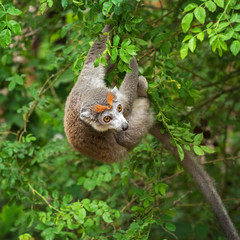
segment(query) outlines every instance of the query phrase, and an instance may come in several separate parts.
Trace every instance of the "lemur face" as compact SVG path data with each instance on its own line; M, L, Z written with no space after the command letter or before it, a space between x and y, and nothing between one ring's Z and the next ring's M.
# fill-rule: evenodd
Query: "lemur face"
M83 107L81 111L80 118L85 122L90 125L97 131L101 132L109 130L124 131L128 130L128 123L123 114L123 107L121 103L117 100L116 93L116 89L111 92L108 92L107 95L103 96L104 99L104 96L107 104L94 104L93 106Z
M128 123L124 116L123 115L123 109L122 105L118 102L113 102L112 108L109 110L104 110L102 113L98 114L98 121L96 126L95 124L95 129L98 131L106 131L112 129L118 131L126 131L128 128Z

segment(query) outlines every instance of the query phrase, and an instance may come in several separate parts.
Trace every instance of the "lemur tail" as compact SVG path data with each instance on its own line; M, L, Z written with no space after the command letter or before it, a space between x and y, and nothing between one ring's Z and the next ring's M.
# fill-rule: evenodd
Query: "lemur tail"
M240 238L237 231L228 214L219 195L214 186L213 181L204 169L196 160L194 156L185 151L184 154L184 160L180 162L189 173L202 192L206 199L210 204L215 215L218 220L219 224L223 230L227 239L230 240L239 240ZM169 151L179 160L177 149L170 144L170 136L166 133L161 135L159 126L156 124L150 129L150 133L162 143L165 148Z

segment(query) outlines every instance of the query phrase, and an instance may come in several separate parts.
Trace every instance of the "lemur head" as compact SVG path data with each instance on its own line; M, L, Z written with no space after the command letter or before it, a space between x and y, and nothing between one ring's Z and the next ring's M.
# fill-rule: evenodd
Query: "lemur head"
M106 131L112 129L118 131L124 131L128 129L128 123L123 114L123 108L122 104L118 100L117 95L119 94L118 90L115 86L115 88L111 90L104 88L96 88L87 92L82 103L80 110L80 119L86 123L90 125L97 131L101 132Z

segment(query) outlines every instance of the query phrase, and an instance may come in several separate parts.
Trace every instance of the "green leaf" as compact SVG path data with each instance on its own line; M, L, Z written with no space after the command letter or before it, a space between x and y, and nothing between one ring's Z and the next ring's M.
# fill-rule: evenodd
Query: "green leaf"
M113 46L117 47L119 43L120 39L121 38L117 35L116 34L113 38Z
M215 152L216 151L207 146L200 146L203 151L207 153L211 153L210 154Z
M98 67L101 61L101 57L97 57L99 58L95 59L94 63L94 67Z
M103 214L103 210L102 209L98 209L96 212L96 213L97 216L101 216Z
M22 31L21 27L19 23L13 20L10 20L8 23L9 28L16 34L19 35L23 32Z
M47 6L47 3L43 3L41 6L41 14L43 14Z
M233 37L234 33L234 31L230 28L228 29L224 32L225 33L219 34L219 37L225 41L229 40Z
M110 172L107 172L104 176L103 180L106 182L108 182L112 180L112 176Z
M167 42L163 42L160 47L161 47L161 48L163 55L166 55L170 53L171 51L171 42L169 41L165 41Z
M102 216L103 220L107 223L110 223L114 221L112 220L109 212L105 212Z
M203 133L199 133L201 134L198 134L195 136L193 140L195 146L196 145L200 145L202 141L204 136L203 137Z
M213 1L217 4L216 5L222 8L224 8L224 0L215 0Z
M184 145L184 149L188 151L192 150L191 149L189 145Z
M193 37L193 35L192 34L188 35L190 34L186 35L182 41L183 42L185 42Z
M102 28L102 24L98 23L94 25L93 28L94 32L97 33L101 32Z
M125 68L123 67L125 67L123 62L122 61L121 59L120 61L118 61L117 67L120 72L123 72Z
M207 24L206 27L209 28L213 25L213 22L211 22Z
M225 51L229 50L228 49L226 42L219 38L218 40L219 42L219 47L220 47Z
M195 3L191 3L187 5L184 9L184 13L188 11L190 11L195 8L199 6Z
M209 11L214 12L216 11L216 7L215 3L211 1L207 1L206 3L205 1L205 4Z
M112 3L115 5L120 6L123 1L124 0L112 0Z
M134 37L135 42L140 45L143 46L147 45L148 44L147 41L141 40L143 39L135 38Z
M67 204L72 201L72 196L68 194L69 195L66 195L64 196L62 202L63 200L63 203Z
M5 29L1 31L0 36L0 44L4 47L5 47L10 44L11 40L11 31L9 29Z
M5 12L4 11L0 9L0 18L2 18L5 14Z
M183 45L180 50L180 55L183 60L187 55L188 53L188 44L187 43Z
M19 15L23 12L22 11L13 7L12 7L8 9L7 12L8 13L11 15L15 15L13 16L18 15Z
M111 52L111 63L115 63L118 55L118 51L116 47L114 47Z
M92 227L94 225L94 221L91 219L87 219L84 223L84 227Z
M121 48L120 51L120 57L123 62L128 63L130 62L131 57L127 52L127 51Z
M130 24L128 23L125 24L125 29L129 32L131 32L132 29Z
M85 219L86 215L86 210L83 208L82 207L79 211L79 216L83 221Z
M68 0L61 0L62 7L65 9L67 8L68 4Z
M30 240L34 238L30 235L31 234L26 233L24 234L23 234L18 237L19 239L20 240Z
M194 51L196 48L196 38L194 37L190 39L188 43L188 46L191 51L191 52L195 52Z
M130 55L134 56L132 55L137 55L137 53L136 52L140 50L134 45L130 45L126 47L126 50Z
M196 27L192 29L191 28L191 32L196 33L198 33L202 31L201 27Z
M239 24L240 20L240 14L236 13L232 15L230 19L230 22L233 23L238 22Z
M9 91L11 91L15 88L16 84L16 82L15 81L11 81L8 86Z
M204 155L204 151L198 146L194 145L193 148L194 151L196 155L203 156Z
M236 5L233 9L239 10L240 8L240 3L236 4Z
M166 192L166 188L163 186L158 186L158 190L161 195L164 196L165 196Z
M130 21L133 23L138 23L142 22L143 19L139 17L135 17Z
M184 158L184 152L182 148L179 144L175 145L177 146L178 154L181 160L185 159Z
M182 20L181 25L184 33L186 33L190 27L191 25L191 23L193 19L193 13L189 13L185 15Z
M32 136L32 134L28 134L26 137L26 142L28 143L34 141L36 141L36 137Z
M83 185L85 189L87 189L89 191L93 190L96 186L96 182L94 180L90 179L86 179Z
M106 15L108 14L112 7L112 2L110 1L106 2L104 2L102 10L103 15L107 16Z
M230 23L227 21L223 22L222 22L218 25L217 32L221 32L222 31L228 26L229 26Z
M234 27L234 31L239 32L240 30L240 23L236 24Z
M143 207L146 208L149 206L149 201L146 199L143 203Z
M204 32L199 32L201 33L197 34L196 38L197 36L197 40L198 39L202 42L204 39Z
M230 49L234 56L237 56L238 52L239 54L240 48L240 41L238 40L234 40L236 41L233 41L230 47Z
M165 226L166 229L172 232L176 230L176 226L174 224L170 223L166 223Z
M108 63L107 65L107 61L104 56L102 57L101 58L101 62L103 65L103 66L107 67Z
M50 6L50 9L53 5L53 0L47 0L49 8Z
M126 39L121 43L121 47L124 48L126 48L129 44L130 46L131 40L130 39Z
M215 39L214 38L211 38L210 40L211 42L210 44L212 45L212 51L215 52L218 46L218 39L216 38ZM214 39L215 40L212 41L211 40L213 39ZM216 36L215 34L215 38Z
M206 12L204 8L202 7L198 7L194 10L194 14L197 20L202 24L204 24L206 16Z
M1 31L5 28L7 24L6 25L6 21L1 21L0 24L0 31Z

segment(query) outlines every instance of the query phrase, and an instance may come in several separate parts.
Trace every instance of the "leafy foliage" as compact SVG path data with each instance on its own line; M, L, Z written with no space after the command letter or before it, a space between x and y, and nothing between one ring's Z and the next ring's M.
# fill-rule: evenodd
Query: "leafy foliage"
M149 94L155 114L163 132L168 132L171 136L171 143L177 148L180 159L184 159L184 150L191 151L201 157L202 162L215 180L232 218L238 229L240 225L239 212L239 199L240 191L238 187L240 126L239 115L240 108L239 97L240 5L237 0L168 1L86 0L60 0L23 1L0 0L0 153L0 207L0 238L25 240L40 239L166 239L224 239L221 229L217 227L213 214L189 177L171 155L152 136L147 136L130 154L126 161L109 165L103 164L87 158L74 151L68 144L63 129L64 103L69 92L82 68L86 55L93 40L99 35L106 24L113 24L113 42L108 39L105 52L95 61L95 66L101 63L107 65L105 55L110 54L112 64L116 62L116 68L106 79L109 86L119 85L126 72L130 71L128 64L132 56L137 56L141 72L149 81Z
M230 49L232 53L236 56L240 50L240 36L238 28L238 24L240 20L240 16L238 12L236 12L240 7L237 1L233 0L225 1L222 0L206 1L205 0L200 2L200 6L195 3L191 3L187 4L183 11L188 13L183 17L181 25L184 32L189 34L185 36L183 43L184 42L188 41L188 46L187 43L183 44L181 57L183 59L187 56L186 51L187 46L193 53L196 48L197 40L202 42L206 34L208 34L209 42L214 53L217 49L220 57L221 55L222 57L223 51L228 51L228 46L230 43ZM193 21L194 17L200 24L200 26ZM205 26L204 24L207 16L208 24Z

